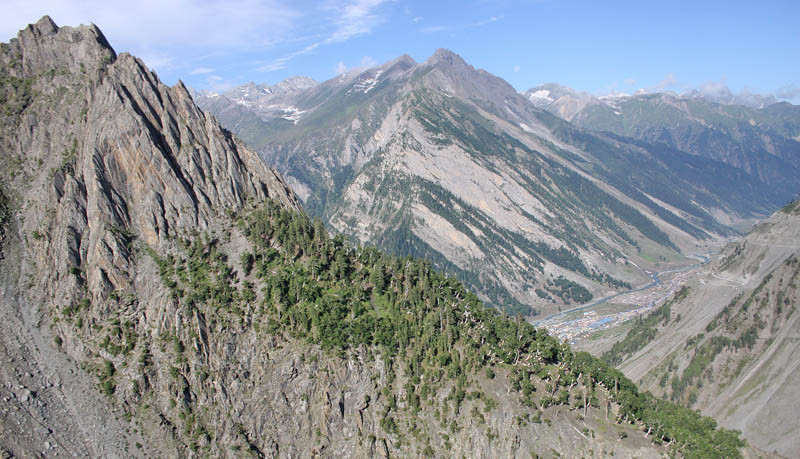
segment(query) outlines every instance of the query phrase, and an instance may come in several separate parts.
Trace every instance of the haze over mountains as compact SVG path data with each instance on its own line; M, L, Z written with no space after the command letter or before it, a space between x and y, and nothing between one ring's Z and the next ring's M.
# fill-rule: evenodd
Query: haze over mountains
M549 311L646 281L643 269L690 252L698 245L737 233L734 229L767 215L794 197L800 188L796 132L798 116L795 106L779 104L760 109L713 103L703 99L662 94L603 100L551 85L519 94L501 79L472 67L451 51L440 50L422 64L404 56L377 67L349 72L324 83L267 87L248 85L223 94L199 93L197 100L285 175L308 209L340 232L396 253L426 257L438 268L456 275L488 302L524 314Z
M534 104L582 127L597 131L605 131L723 162L743 170L765 182L787 190L787 194L796 193L800 167L800 108L785 102L766 105L769 100L760 100L758 108L736 104L736 100L720 103L717 97L710 98L703 94L655 94L621 95L598 98L553 85L545 85L524 92Z

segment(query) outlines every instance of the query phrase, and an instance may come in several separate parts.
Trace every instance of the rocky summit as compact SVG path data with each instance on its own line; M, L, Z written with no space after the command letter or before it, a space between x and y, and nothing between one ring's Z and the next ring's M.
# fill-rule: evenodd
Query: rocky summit
M200 109L182 84L167 88L139 60L127 54L116 55L96 26L57 27L47 16L0 47L0 95L3 107L0 140L2 247L0 297L0 447L4 457L321 457L509 456L733 457L752 453L735 432L718 428L713 420L637 389L622 373L524 323L486 307L457 281L433 270L428 262L353 246L340 236L331 238L320 221L309 219L280 175ZM417 92L423 119L447 96ZM472 71L446 52L435 58L455 72ZM380 81L358 80L365 95ZM504 86L485 74L485 83L502 93ZM402 73L408 62L399 60L395 70ZM318 112L318 123L330 122Z

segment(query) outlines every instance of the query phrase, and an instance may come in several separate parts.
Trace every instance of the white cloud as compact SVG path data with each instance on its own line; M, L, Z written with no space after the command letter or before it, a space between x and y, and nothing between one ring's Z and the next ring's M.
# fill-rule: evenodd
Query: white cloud
M269 64L258 67L257 70L267 72L285 68L288 62L298 56L310 53L321 46L345 41L357 36L370 33L376 27L384 22L385 18L376 11L387 0L354 0L342 6L337 3L329 5L324 9L334 16L328 21L336 25L333 30L322 39L311 43L300 49L275 60Z
M129 2L102 0L85 0L78 2L58 0L6 0L3 7L4 13L0 22L0 36L5 39L15 36L17 30L47 14L59 25L97 24L119 51L131 51L141 55L141 49L170 47L174 48L215 49L234 46L253 46L266 45L281 40L301 14L287 0L138 0L134 7Z
M636 81L634 78L625 78L623 81L625 85L626 85L630 86L635 85Z
M326 44L344 41L356 36L366 34L370 32L377 26L384 22L384 17L380 15L375 11L387 0L355 0L341 7L335 7L338 17L334 21L336 28L333 32L324 42Z
M519 72L521 68L520 67L519 65L515 65L513 68L514 72Z
M223 92L233 88L235 85L233 82L224 80L222 77L215 75L210 75L206 80L207 86L211 91L218 92Z
M678 81L674 73L669 73L658 83L656 85L646 88L646 92L662 92L668 88L675 88L679 86Z
M421 17L415 17L411 19L412 22L417 23L421 22L424 19Z
M776 91L775 96L781 99L791 100L800 99L800 87L794 86L788 86L788 85L780 88Z
M363 56L360 62L360 67L370 68L375 66L378 65L377 61L370 56Z
M718 95L723 94L731 92L730 91L727 84L727 77L723 77L718 81L706 82L699 87L699 90L704 93L712 95Z
M151 69L161 69L171 67L175 61L172 56L156 51L144 50L134 55L139 58Z
M343 74L347 72L348 68L344 62L340 61L336 63L334 70L335 75L339 75Z
M287 64L291 57L283 57L274 60L268 64L262 65L255 69L262 72L270 72L280 70L286 68Z
M350 0L344 3L331 0L321 6L311 6L292 0L138 0L135 5L117 0L83 0L79 2L60 0L6 0L3 5L4 14L0 18L0 41L15 37L19 29L47 14L60 26L94 23L99 26L117 52L127 51L142 58L149 67L162 70L181 67L191 75L203 75L213 72L206 63L210 57L244 52L259 52L279 45L291 51L259 65L257 70L267 72L284 69L295 56L310 53L321 46L341 42L370 33L387 20L380 7L391 0Z

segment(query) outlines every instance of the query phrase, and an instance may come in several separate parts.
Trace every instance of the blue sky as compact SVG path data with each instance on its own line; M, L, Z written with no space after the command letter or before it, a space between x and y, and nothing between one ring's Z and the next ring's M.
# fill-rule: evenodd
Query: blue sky
M323 82L345 69L385 62L405 53L422 62L440 47L451 49L471 64L504 78L520 91L545 82L555 82L600 95L613 91L632 92L640 88L682 90L725 84L737 93L743 90L759 93L771 93L800 104L800 1L726 1L658 2L469 0L445 1L355 0L342 1L262 0L203 1L199 0L80 1L50 0L6 0L0 26L0 39L7 41L22 27L48 13L59 26L93 22L101 28L117 52L127 51L140 57L170 85L180 79L198 89L220 90L249 81L273 84L291 75L306 75Z

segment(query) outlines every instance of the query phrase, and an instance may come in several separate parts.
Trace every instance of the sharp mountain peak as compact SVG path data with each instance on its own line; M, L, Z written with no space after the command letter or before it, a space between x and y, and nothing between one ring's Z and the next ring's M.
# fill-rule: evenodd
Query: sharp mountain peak
M424 62L431 65L441 64L450 65L469 66L469 64L458 54L446 48L438 48L431 57Z

